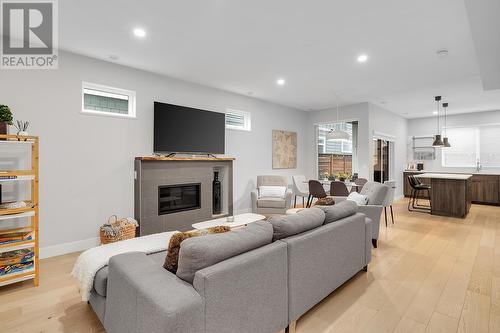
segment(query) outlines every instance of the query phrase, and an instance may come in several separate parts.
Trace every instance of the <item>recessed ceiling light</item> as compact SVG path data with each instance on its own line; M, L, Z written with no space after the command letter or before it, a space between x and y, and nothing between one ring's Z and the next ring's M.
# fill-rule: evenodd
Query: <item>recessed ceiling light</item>
M146 33L144 29L140 28L135 28L133 31L135 36L140 37L142 38L146 36Z
M433 114L436 115L438 114L438 111L433 111Z
M443 58L447 56L448 56L449 53L448 50L444 49L437 51L437 53L436 53L439 58Z
M277 84L281 86L285 84L285 79L281 78L279 78L276 82Z
M357 59L358 62L363 63L367 61L368 60L368 56L366 54L362 54L358 56Z

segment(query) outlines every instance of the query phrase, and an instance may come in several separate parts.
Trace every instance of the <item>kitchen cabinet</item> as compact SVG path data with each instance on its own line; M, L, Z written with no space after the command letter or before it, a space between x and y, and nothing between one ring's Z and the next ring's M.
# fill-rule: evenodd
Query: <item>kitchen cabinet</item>
M500 176L496 175L473 175L471 182L470 191L470 195L472 202L476 203L493 204L500 204Z

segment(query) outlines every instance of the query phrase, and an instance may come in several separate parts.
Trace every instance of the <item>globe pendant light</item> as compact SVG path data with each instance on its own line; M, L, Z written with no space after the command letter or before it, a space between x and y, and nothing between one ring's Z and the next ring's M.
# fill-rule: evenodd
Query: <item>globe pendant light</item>
M437 121L438 129L437 133L434 138L434 141L432 145L434 147L443 147L444 145L440 132L439 115L439 103L441 100L441 96L435 96L435 100L437 105Z
M350 134L340 129L336 129L336 124L340 123L339 122L339 109L338 96L336 96L336 106L337 120L334 128L333 128L327 133L326 134L326 140L330 141L331 140L350 140Z
M449 103L443 103L444 115L444 134L443 143L445 148L451 147L447 135L447 110Z

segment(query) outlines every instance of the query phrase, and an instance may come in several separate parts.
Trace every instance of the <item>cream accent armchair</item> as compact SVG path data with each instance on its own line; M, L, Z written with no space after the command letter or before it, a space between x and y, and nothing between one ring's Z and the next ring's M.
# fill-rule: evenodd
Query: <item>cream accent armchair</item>
M292 192L288 187L288 180L286 176L268 175L257 176L257 188L251 192L252 204L252 209L253 213L265 215L281 214L285 214L286 211L291 208ZM286 191L284 196L272 196L270 197L260 196L258 188L262 186L277 186L286 187Z

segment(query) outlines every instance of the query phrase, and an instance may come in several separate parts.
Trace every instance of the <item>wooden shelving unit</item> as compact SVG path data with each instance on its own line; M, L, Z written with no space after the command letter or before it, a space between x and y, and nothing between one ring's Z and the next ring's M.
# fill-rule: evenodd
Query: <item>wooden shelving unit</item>
M31 184L31 198L26 201L27 205L26 207L14 209L0 209L0 233L15 232L32 232L32 239L12 242L0 244L0 253L15 251L25 249L33 249L33 267L22 271L9 273L0 276L0 286L27 280L33 279L35 287L39 285L39 185L39 138L35 136L0 135L0 155L1 153L1 145L6 144L26 144L31 145L31 170L10 170L0 171L0 184L8 182L24 182L29 181ZM7 229L2 227L2 223L8 220L17 218L30 218L30 224L22 227Z

